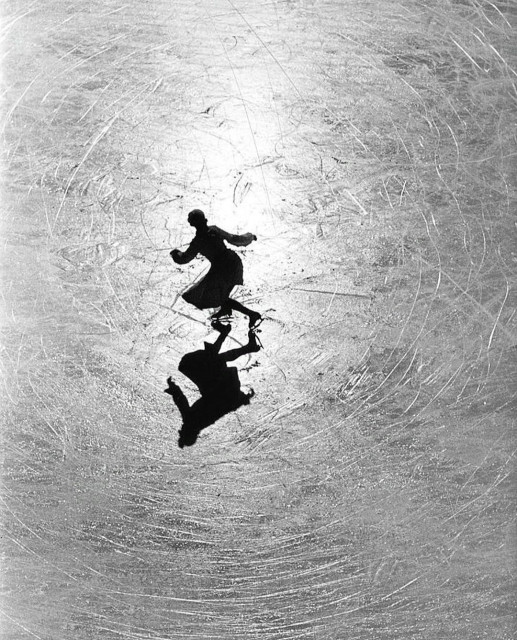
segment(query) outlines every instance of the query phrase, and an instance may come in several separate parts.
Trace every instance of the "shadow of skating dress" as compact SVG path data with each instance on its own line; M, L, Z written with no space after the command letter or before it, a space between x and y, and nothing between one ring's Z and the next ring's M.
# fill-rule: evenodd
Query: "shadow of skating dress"
M240 257L225 245L225 241L236 246L246 246L250 244L254 237L250 232L242 235L231 234L215 226L209 226L205 229L199 230L185 252L176 251L173 260L179 264L188 263L200 254L210 261L211 266L208 272L202 279L187 290L182 296L185 301L200 309L214 308L219 307L229 298L233 288L237 285L243 285L243 266Z

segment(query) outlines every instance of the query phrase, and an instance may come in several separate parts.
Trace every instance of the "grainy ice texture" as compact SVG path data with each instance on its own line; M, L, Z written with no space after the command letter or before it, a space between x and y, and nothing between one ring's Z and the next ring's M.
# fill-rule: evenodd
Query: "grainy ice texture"
M234 639L265 640L510 640L515 630L515 484L517 204L515 122L517 99L516 4L509 0L300 0L261 2L246 0L39 0L2 3L2 403L3 461L1 503L3 574L1 633L6 640ZM253 401L203 431L194 447L177 448L180 415L164 390L169 375L195 400L197 389L176 371L182 355L216 339L205 313L188 306L179 296L206 268L201 260L178 268L167 255L172 247L185 247L192 234L185 215L195 206L204 209L211 224L259 238L241 253L246 277L238 299L267 315L260 335L264 350L240 360L241 381L255 390ZM228 347L245 343L246 321L236 317Z

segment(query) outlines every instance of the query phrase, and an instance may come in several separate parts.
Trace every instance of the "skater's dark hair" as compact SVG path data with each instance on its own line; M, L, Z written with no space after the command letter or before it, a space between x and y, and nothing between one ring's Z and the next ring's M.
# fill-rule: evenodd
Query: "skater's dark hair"
M206 401L198 401L197 406L191 407L192 415L184 411L182 427L178 432L178 444L179 448L189 447L195 444L199 434L202 430L215 422L221 417L227 413L237 410L241 406L250 404L251 399L255 394L253 388L246 392L241 391L234 397L228 396L225 406L225 398L220 403L218 400Z
M190 211L188 215L188 220L190 224L195 223L197 224L202 223L200 224L206 223L206 217L203 211L199 209L194 209Z
M194 430L182 429L177 433L179 434L178 441L178 447L183 449L186 446L190 446L194 445L197 440L198 435L200 431Z

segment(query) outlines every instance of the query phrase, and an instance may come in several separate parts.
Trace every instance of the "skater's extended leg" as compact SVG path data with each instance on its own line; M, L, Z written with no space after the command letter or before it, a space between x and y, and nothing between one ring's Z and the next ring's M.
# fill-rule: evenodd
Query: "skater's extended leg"
M220 349L226 338L229 334L231 330L231 325L223 324L217 320L214 320L211 324L212 328L219 332L219 335L216 341L211 345L211 349L215 351L215 353L219 353Z
M246 307L237 301L233 299L229 298L227 302L231 309L239 312L249 317L249 324L250 328L255 327L261 318L261 314Z
M259 351L260 347L257 341L257 338L254 332L250 330L248 333L248 343L241 347L235 349L229 350L219 355L219 356L227 362L232 361L243 355Z

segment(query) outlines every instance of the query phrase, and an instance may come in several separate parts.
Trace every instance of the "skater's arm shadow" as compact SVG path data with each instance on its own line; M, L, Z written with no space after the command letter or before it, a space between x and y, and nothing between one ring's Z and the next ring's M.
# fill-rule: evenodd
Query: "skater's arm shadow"
M164 391L171 395L181 415L182 421L178 443L179 447L190 446L195 443L200 432L227 414L249 403L254 394L252 390L248 392L242 391L237 367L228 367L227 363L239 357L259 350L255 336L250 332L248 344L222 353L218 352L229 332L218 336L217 341L213 344L206 343L203 349L186 354L181 360L178 369L197 386L201 395L197 400L190 404L182 390L172 379L168 378L168 388Z

